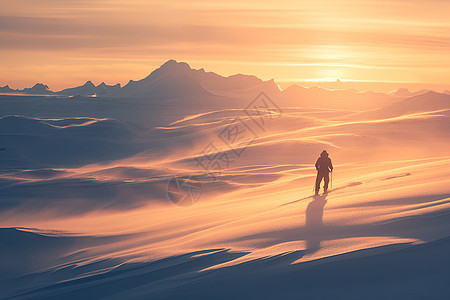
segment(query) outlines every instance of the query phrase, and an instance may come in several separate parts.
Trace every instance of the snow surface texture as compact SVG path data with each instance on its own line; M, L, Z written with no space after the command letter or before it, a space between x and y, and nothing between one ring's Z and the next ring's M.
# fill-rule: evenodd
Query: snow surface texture
M227 77L192 69L186 64L169 61L143 80L131 82L123 87L103 86L108 92L92 97L0 95L0 298L13 299L391 299L449 299L450 207L450 95L424 91L419 95L363 93L292 87L281 92L273 81L264 82L253 76L239 75ZM314 163L322 149L327 149L334 164L333 183L330 193L311 197L315 176ZM233 128L237 124L246 134L233 140ZM210 157L220 158L215 164L205 165ZM189 183L180 190L175 183ZM95 90L90 83L84 88Z

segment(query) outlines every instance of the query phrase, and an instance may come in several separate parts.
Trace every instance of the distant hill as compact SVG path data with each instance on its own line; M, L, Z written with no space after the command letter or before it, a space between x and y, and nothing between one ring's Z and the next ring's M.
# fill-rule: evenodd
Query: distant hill
M415 113L428 112L440 110L446 110L450 109L450 95L430 91L426 93L421 95L410 97L383 107L369 111L359 113L358 115L364 118L381 118L392 117Z
M429 90L427 93L405 99L399 102L383 108L384 110L399 114L408 113L437 110L444 109L450 109L450 95L434 92Z
M212 72L207 72L203 69L196 70L191 68L187 63L173 60L169 60L152 72L146 77L137 81L131 80L122 88L120 84L108 85L103 82L96 87L90 80L80 86L68 88L57 92L51 91L48 86L41 83L37 84L31 88L26 88L22 90L16 89L12 89L7 85L0 88L0 93L8 94L13 93L44 95L87 96L130 98L155 98L159 99L176 98L189 98L207 96L234 95L249 92L256 93L262 91L280 93L279 89L274 80L264 81L255 76L239 74L225 77Z
M13 89L12 89L8 86L10 85L5 85L4 87L0 87L0 93L14 93L18 91Z
M50 90L48 86L44 84L40 83L36 83L33 87L29 88L25 88L21 90L19 89L11 89L8 84L3 87L0 87L0 93L7 94L21 94L42 95L50 95L54 94L54 92Z
M317 87L307 88L297 85L293 85L282 92L282 100L284 104L290 106L314 108L329 108L338 109L361 110L371 109L390 104L401 99L394 96L381 93L367 92L359 92L352 90L330 90Z
M187 63L173 60L169 60L144 79L137 81L132 80L119 91L115 96L121 97L154 98L158 98L162 99L169 98L189 98L203 96L217 96L239 91L243 91L264 85L273 85L274 89L278 89L273 81L269 81L265 82L255 76L238 74L227 77L222 76L212 72L207 72L203 69L196 70L191 68Z
M406 88L399 88L399 89L392 91L389 94L401 97L409 97L421 95L426 93L430 91L425 89L419 90L415 92L412 92L410 91Z
M121 87L119 83L115 85L108 85L103 82L100 85L96 86L90 81L87 81L84 85L72 88L65 89L58 92L56 94L60 95L73 96L77 95L82 96L105 96L114 94L119 91Z
M89 81L80 86L68 88L57 92L52 92L46 84L38 83L31 88L26 88L22 90L13 89L8 86L0 87L0 93L11 94L52 95L74 97L100 97L152 100L176 99L182 101L190 99L189 103L198 107L207 105L211 108L215 107L217 103L224 100L216 100L220 98L234 99L239 102L245 99L248 103L262 91L280 105L287 107L321 108L355 110L369 110L393 104L405 98L427 94L429 90L423 90L412 92L405 88L401 88L393 91L388 94L371 92L361 92L351 89L341 89L331 90L319 87L306 88L298 85L293 85L282 91L278 87L274 80L265 81L253 75L238 74L229 76L222 76L213 72L207 72L203 69L193 69L187 63L169 60L150 73L147 77L137 81L131 80L122 88L120 84L108 85L104 82L96 86L93 82ZM450 90L443 93L450 94ZM338 80L337 85L342 84Z

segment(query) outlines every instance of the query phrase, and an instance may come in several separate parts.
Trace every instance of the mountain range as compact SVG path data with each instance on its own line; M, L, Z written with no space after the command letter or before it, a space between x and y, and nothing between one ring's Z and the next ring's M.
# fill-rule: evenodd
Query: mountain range
M114 85L108 85L103 82L96 86L90 81L80 86L64 89L60 91L51 91L48 86L41 83L35 84L32 88L18 89L13 89L6 85L0 88L0 93L5 94L55 95L72 96L95 96L99 97L106 96L111 97L144 98L154 97L161 98L186 97L211 96L220 95L235 91L243 91L258 88L269 90L279 90L274 80L264 81L252 75L248 75L238 74L226 77L217 74L212 72L207 72L203 69L196 70L191 68L187 63L173 60L169 60L162 65L145 78L137 81L131 80L123 87L118 83Z
M169 60L146 77L137 81L131 80L123 87L118 83L114 85L108 85L104 82L96 86L90 80L80 86L64 89L60 91L52 91L46 84L38 83L31 88L13 89L8 85L0 87L0 94L58 95L65 96L136 98L188 98L197 97L231 96L248 92L264 91L272 95L279 95L283 97L304 96L325 100L330 94L330 90L318 87L306 88L296 85L290 87L281 92L274 80L264 81L255 76L239 74L225 77L212 72L207 72L203 69L192 69L187 63ZM343 97L354 98L359 98L362 94L372 99L386 98L386 95L397 97L408 97L420 95L429 91L424 89L413 93L404 87L386 94L366 92L362 93L355 90L335 90L334 97L338 94ZM450 90L443 93L450 94Z

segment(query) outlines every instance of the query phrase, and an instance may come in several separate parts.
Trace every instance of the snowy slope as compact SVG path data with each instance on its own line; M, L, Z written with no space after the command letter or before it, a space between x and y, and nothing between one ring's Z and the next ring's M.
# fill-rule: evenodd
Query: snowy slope
M180 63L169 62L167 66L125 89L136 96L86 98L13 96L0 96L1 113L0 120L0 241L8 241L0 247L0 297L15 299L230 299L329 299L447 299L449 291L450 159L448 152L450 137L450 96L432 92L409 98L384 98L361 92L351 100L323 107L283 96L285 91L270 99L282 110L253 110L258 89L273 86L252 77L219 77ZM315 173L313 165L322 149L327 149L335 166L331 193L312 196ZM318 91L315 100L325 104L337 97L352 95L350 91ZM201 167L207 157L220 155L221 160L207 169ZM242 139L232 139L236 123L246 132ZM180 196L197 197L187 205L175 205ZM166 98L138 98L151 91ZM177 190L173 182L185 182L191 184Z

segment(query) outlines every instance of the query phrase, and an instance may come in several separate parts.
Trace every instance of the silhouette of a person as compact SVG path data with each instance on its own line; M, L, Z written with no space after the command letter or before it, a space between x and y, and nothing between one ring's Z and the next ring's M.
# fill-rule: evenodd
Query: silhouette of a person
M327 150L323 150L316 162L315 167L318 173L317 174L315 188L315 194L317 195L319 193L321 180L323 179L324 181L324 193L327 193L328 189L329 179L329 173L333 171L333 166L331 160L328 156Z

